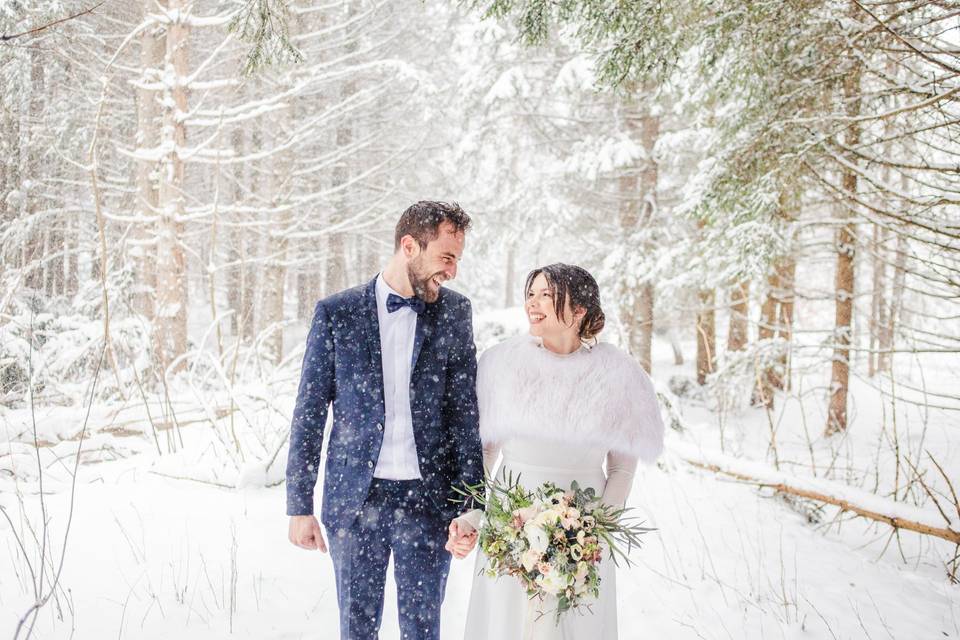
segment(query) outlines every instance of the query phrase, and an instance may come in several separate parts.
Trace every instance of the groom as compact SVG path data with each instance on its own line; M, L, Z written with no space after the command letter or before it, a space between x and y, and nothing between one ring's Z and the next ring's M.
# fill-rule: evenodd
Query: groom
M440 286L455 277L471 218L457 205L423 200L407 208L396 225L394 254L384 271L367 284L332 295L318 302L307 341L297 401L292 422L287 470L287 509L290 541L301 548L328 550L312 508L329 403L333 403L333 416L327 449L321 515L335 569L342 640L376 639L381 624L387 561L393 555L401 634L404 639L439 639L441 605L451 556L444 549L448 533L460 537L454 518L468 507L453 502L452 486L477 485L483 478L475 385L476 361L469 299Z

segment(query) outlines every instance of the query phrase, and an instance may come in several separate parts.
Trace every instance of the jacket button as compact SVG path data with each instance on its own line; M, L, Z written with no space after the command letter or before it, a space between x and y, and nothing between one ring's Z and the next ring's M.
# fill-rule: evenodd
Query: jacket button
M368 461L368 466L369 468L373 468L374 466L374 462L372 461Z
M384 426L380 423L379 422L376 426L377 430L379 431L383 431Z

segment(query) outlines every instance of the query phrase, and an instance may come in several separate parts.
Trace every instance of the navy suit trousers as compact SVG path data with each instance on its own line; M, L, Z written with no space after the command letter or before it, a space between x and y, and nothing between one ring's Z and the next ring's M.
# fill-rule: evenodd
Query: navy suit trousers
M406 640L438 640L440 636L440 611L450 564L450 555L444 548L449 524L426 497L421 480L388 480L374 479L360 513L350 528L332 533L329 547L335 570L342 640L376 640L381 623L388 558L393 554L401 639Z

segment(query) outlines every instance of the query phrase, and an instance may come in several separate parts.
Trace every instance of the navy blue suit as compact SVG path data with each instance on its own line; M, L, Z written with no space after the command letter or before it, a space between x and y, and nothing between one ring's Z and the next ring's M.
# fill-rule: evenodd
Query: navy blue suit
M454 501L458 496L451 487L481 482L483 474L476 393L476 356L469 299L447 289L417 317L410 385L410 406L421 480L395 481L373 479L382 441L385 416L381 354L374 278L369 284L343 291L318 302L307 341L298 395L292 422L287 470L287 515L312 515L328 406L333 404L333 419L327 451L320 520L326 528L337 578L342 639L377 638L383 602L383 585L390 552L394 555L402 638L439 638L439 613L450 557L444 548L449 521L468 507Z

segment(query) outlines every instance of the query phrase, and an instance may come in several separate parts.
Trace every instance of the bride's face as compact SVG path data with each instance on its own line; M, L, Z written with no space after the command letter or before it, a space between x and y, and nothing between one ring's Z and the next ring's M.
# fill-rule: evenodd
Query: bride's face
M556 309L555 291L551 288L544 274L540 273L536 277L527 293L525 307L528 319L530 334L537 337L556 337L566 333L576 336L577 332L576 319L570 308L569 301L564 299L563 306L563 319L558 317Z

